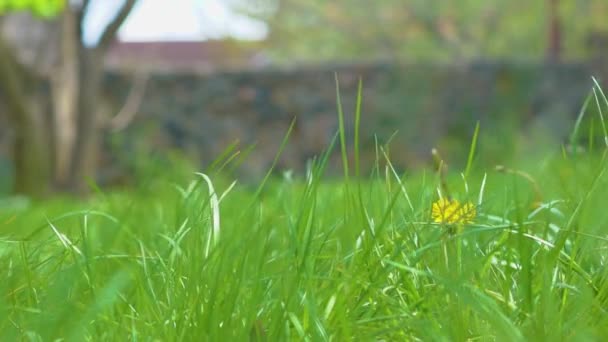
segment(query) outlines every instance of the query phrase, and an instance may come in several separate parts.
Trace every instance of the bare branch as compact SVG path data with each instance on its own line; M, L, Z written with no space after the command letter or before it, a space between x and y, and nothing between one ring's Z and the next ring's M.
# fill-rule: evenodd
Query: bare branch
M84 39L84 19L88 10L91 1L89 0L83 0L81 5L80 8L76 10L77 15L78 35L80 39L82 43Z
M89 0L83 0L82 3L82 10L85 14L88 9L88 5L89 6L91 1Z
M149 77L147 73L139 72L135 77L132 87L123 107L116 116L110 119L109 126L112 131L115 132L122 130L128 126L137 113L142 103Z
M107 49L112 42L121 26L130 13L134 6L137 0L125 0L125 2L114 19L108 24L100 38L97 48L103 50Z

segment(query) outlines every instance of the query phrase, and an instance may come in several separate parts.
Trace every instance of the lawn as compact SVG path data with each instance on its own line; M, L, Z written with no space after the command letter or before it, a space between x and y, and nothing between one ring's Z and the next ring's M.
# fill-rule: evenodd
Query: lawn
M190 341L379 340L599 340L608 335L608 271L606 260L608 213L604 202L608 187L606 151L602 145L574 153L555 145L541 161L498 167L476 163L477 138L472 138L470 158L462 170L450 167L446 173L444 159L437 155L438 167L406 172L393 169L383 149L379 148L377 166L371 174L357 177L357 160L345 160L344 177L325 177L326 155L318 156L304 176L270 176L254 184L234 183L219 171L207 175L191 172L145 178L129 190L98 190L88 199L58 198L38 203L15 197L0 202L0 266L4 280L0 284L0 340ZM328 150L346 148L343 127Z

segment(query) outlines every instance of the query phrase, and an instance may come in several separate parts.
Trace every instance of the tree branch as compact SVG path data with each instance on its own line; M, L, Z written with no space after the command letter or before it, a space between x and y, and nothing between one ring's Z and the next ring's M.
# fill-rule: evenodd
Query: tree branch
M77 15L77 19L78 31L77 33L81 43L84 41L84 19L88 10L88 8L90 4L90 0L83 0L82 3L81 7L77 10L76 11Z
M125 2L114 19L109 23L102 34L96 49L106 50L112 42L121 26L130 13L134 6L137 0L125 0Z
M144 97L147 83L149 76L141 70L135 76L131 90L122 109L121 109L117 115L110 119L109 126L112 132L117 132L127 127L136 115L140 107Z
M88 9L89 3L90 5L90 0L83 0L82 3L82 9L83 13L87 13L86 12Z

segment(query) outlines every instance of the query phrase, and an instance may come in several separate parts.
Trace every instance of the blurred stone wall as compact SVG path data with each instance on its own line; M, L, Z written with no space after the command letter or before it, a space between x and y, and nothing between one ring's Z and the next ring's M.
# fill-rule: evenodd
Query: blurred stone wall
M279 163L279 169L304 170L308 160L321 153L330 143L338 127L334 73L338 74L349 142L352 146L354 112L358 80L363 79L363 96L361 129L362 163L369 169L376 157L376 142L383 144L390 140L391 161L399 168L415 167L429 160L431 147L437 147L452 160L465 159L476 120L480 121L483 147L488 151L496 150L496 163L508 147L500 134L520 134L531 140L548 138L560 144L569 133L576 116L592 86L593 66L583 64L567 64L551 65L478 62L467 65L401 65L377 64L343 65L204 74L175 73L151 74L139 111L127 129L119 133L108 133L101 171L103 180L109 181L134 166L129 164L152 154L174 151L188 155L203 171L229 146L237 141L242 155L251 146L255 146L237 172L257 178L270 167L285 133L295 117L295 127ZM106 104L103 109L108 116L118 112L129 93L133 76L108 72L106 83ZM339 170L341 162L338 145L329 162L330 170ZM0 136L6 136L6 129L0 126Z
M321 153L330 143L337 128L336 94L334 72L338 74L348 135L352 142L354 107L359 76L363 81L363 97L361 130L362 162L369 167L376 157L376 140L381 144L391 139L391 159L399 167L415 166L428 160L430 148L437 146L451 154L461 155L465 158L475 123L478 119L487 137L485 142L500 151L505 140L490 141L499 137L498 132L527 134L532 138L549 138L559 143L568 135L585 97L591 89L591 67L581 64L546 65L501 63L475 63L463 66L411 65L398 66L378 64L331 66L202 75L182 74L152 75L138 115L127 130L127 138L122 140L120 150L135 151L139 145L154 151L179 149L201 163L201 167L208 165L232 143L238 140L241 151L254 144L254 150L244 162L245 173L258 176L268 169L292 120L296 119L294 130L279 164L281 168L304 169L307 160ZM130 77L110 73L107 79L108 98L112 100L111 108L119 107L128 92ZM337 152L330 160L331 169L339 168L340 160Z

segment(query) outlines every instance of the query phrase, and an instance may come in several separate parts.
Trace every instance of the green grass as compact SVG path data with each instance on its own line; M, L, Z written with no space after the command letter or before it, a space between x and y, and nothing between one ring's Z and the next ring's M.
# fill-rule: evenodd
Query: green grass
M541 162L497 170L476 165L474 151L484 146L476 128L465 170L452 169L445 177L432 170L399 174L385 157L386 147L378 147L378 166L369 177L348 177L346 156L344 179L333 179L323 176L328 154L317 157L307 176L293 180L268 177L256 188L226 180L221 174L151 177L129 191L100 192L85 201L66 198L37 203L4 200L0 209L0 318L0 340L190 341L377 340L599 340L608 335L608 269L606 265L608 213L605 200L608 191L607 160L603 150L561 154L558 147ZM437 188L445 194L447 186L453 198L478 205L475 222L461 227L431 223L431 204L437 200ZM347 149L343 127L330 147ZM603 93L596 92L599 105Z

